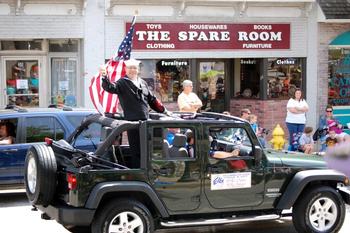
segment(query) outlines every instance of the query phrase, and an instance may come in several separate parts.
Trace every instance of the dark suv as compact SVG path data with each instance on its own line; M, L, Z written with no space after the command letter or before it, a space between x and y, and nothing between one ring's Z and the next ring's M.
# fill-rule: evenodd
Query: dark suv
M88 117L67 140L49 141L47 145L36 145L29 150L26 159L26 191L30 202L41 210L43 219L55 219L65 227L87 226L94 233L129 232L148 233L160 228L167 228L234 223L244 221L253 221L277 219L283 216L282 211L293 207L293 221L298 232L336 232L341 228L345 215L345 203L350 204L349 179L343 174L326 168L322 157L267 149L263 150L249 123L239 118L214 113L176 114L172 117L167 117L161 114L152 114L148 121L132 122L95 115ZM130 162L133 158L127 140L127 130L139 128L141 145L141 168L130 168ZM101 131L100 143L93 142L97 148L94 153L75 148L78 140L90 130Z
M56 140L63 139L67 139L68 137L87 115L95 113L93 110L81 110L69 108L66 107L62 109L53 108L27 109L15 107L12 109L8 109L0 110L0 123L6 123L7 125L11 125L14 130L11 135L14 139L14 143L7 145L0 145L0 189L19 188L24 188L24 166L25 158L28 148L35 144L44 142L45 137L49 137Z

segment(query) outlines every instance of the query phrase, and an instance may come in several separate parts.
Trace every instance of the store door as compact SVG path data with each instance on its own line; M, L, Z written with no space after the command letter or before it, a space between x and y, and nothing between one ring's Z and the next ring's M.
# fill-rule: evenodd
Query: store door
M34 58L12 57L2 57L3 77L4 77L1 81L1 86L4 91L4 94L2 98L0 103L3 105L9 105L7 104L15 105L23 107L39 107L39 84L41 79L39 70L41 59L33 57Z
M198 97L202 100L203 104L202 111L206 111L221 112L225 111L225 77L226 73L225 66L225 61L204 61L199 63L199 78Z
M63 104L67 106L77 106L77 59L69 57L61 57L57 58L51 58L51 104Z

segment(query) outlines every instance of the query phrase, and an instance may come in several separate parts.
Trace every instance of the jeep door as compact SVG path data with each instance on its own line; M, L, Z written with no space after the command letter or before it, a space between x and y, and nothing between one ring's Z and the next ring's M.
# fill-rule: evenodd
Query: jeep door
M149 178L152 185L170 212L174 211L190 211L196 209L200 203L200 197L201 191L200 187L201 183L199 147L200 148L199 142L201 138L201 124L197 123L182 121L177 122L175 121L160 123L158 121L154 123L148 122L148 151L150 160Z
M257 206L262 203L264 190L264 173L263 168L260 164L256 164L254 152L256 150L254 145L258 145L256 137L252 135L253 131L249 129L244 129L240 124L232 125L225 125L216 124L214 125L204 126L205 138L207 134L207 165L205 171L205 179L204 186L205 194L212 207L217 208L233 208L253 206ZM224 158L226 155L231 157Z

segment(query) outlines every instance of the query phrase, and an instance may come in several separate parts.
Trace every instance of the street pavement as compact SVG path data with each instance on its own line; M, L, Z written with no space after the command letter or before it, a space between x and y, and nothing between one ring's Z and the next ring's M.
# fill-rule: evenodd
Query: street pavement
M25 232L36 233L69 233L69 231L53 220L44 220L40 219L41 211L31 211L31 207L28 202L25 193L9 193L4 194L0 192L0 217L1 221L0 230L1 233L21 233ZM183 228L162 230L158 230L157 233L237 233L241 232L250 233L296 233L292 223L291 217L287 217L279 220L260 222L253 222L220 226L193 227L189 228ZM346 233L350 232L350 207L347 205L347 212L345 221L340 233Z

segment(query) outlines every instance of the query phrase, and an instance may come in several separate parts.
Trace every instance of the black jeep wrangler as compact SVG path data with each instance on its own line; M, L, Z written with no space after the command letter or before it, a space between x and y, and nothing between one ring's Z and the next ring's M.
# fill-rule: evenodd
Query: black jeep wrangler
M236 117L212 113L193 114L174 114L173 118L160 114L151 114L151 120L136 122L129 122L117 117L112 118L96 115L89 116L67 140L54 141L46 138L46 145L35 145L27 152L25 178L27 196L31 203L43 212L42 219L54 219L66 227L86 226L94 233L131 232L148 233L160 228L167 228L221 224L240 222L277 219L283 216L282 211L292 207L293 221L297 232L337 232L342 226L345 215L345 203L350 204L349 180L344 174L327 169L321 156L262 149L248 122ZM140 133L141 161L140 167L136 168L130 166L133 159L127 139L127 131L139 128ZM93 152L77 149L77 144L82 138L89 141L97 149Z

